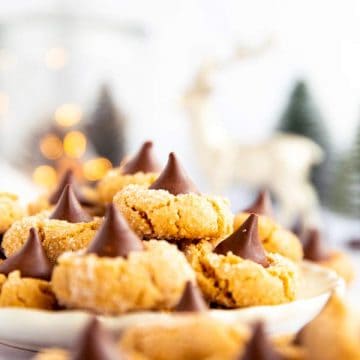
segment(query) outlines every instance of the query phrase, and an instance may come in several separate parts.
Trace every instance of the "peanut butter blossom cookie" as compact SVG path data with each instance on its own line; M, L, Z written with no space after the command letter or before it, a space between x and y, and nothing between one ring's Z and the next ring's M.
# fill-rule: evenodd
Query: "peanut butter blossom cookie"
M56 302L51 290L50 282L52 266L46 255L39 238L36 229L32 228L24 245L19 251L5 260L0 265L0 307L24 307L46 309L52 309Z
M70 350L70 351L59 349L52 349L44 350L35 357L36 360L141 360L145 360L145 358L131 354L130 352L125 352L120 349L115 342L111 334L107 332L96 318L92 318L85 326L81 334Z
M297 236L277 223L273 218L273 212L270 197L268 191L261 191L255 201L251 206L235 215L234 224L235 230L241 226L251 213L257 214L259 217L259 237L265 249L270 252L277 253L297 262L301 260L303 256L302 246Z
M278 254L266 253L258 236L258 216L253 214L231 235L222 241L214 249L211 243L203 241L198 244L189 245L185 249L186 256L196 272L198 283L206 299L213 304L231 308L246 306L278 304L295 300L298 282L298 268L293 262Z
M103 314L120 314L126 312L140 310L171 309L177 304L187 281L195 279L195 275L183 254L174 246L165 241L153 240L142 242L130 228L125 220L113 205L109 205L104 222L96 235L85 252L63 254L58 260L58 264L54 270L52 280L53 290L60 304L70 308L88 309Z
M349 284L355 276L355 272L354 267L349 257L344 253L340 251L327 249L324 244L320 231L317 229L310 229L305 232L301 238L304 250L304 259L311 261L328 268L334 270L340 276Z
M131 327L125 331L119 342L120 347L143 355L150 360L258 360L305 360L304 353L300 347L291 344L291 338L268 338L261 324L256 324L252 332L243 324L230 324L205 316L194 314L161 324L147 324Z
M7 257L12 255L22 247L27 238L29 230L33 227L37 229L42 244L48 257L52 263L55 263L59 255L66 251L73 251L85 248L94 236L101 223L101 219L97 218L93 218L82 208L73 191L71 186L67 184L52 213L45 211L33 216L26 217L14 223L4 236L2 246Z
M161 168L153 152L153 143L149 141L144 143L138 152L129 160L119 167L111 170L107 174L99 183L97 188L100 200L104 203L110 203L117 192L124 188L126 185L135 184L148 187L155 181L159 174Z
M308 355L307 359L316 360L356 360L360 359L360 317L358 312L358 308L352 308L345 302L344 298L334 294L331 298L323 311L313 320L303 328L297 338L297 342L303 347Z
M264 325L261 323L257 323L254 327L253 333L251 337L247 343L244 349L241 349L236 359L243 360L282 360L283 358L276 351L273 346L268 339L265 333Z
M4 192L0 192L0 236L7 231L15 221L23 217L25 213L18 201L18 197L13 194Z
M215 242L232 232L233 224L233 216L229 207L229 202L222 197L208 196L200 193L179 162L175 154L171 153L165 168L158 178L148 189L137 185L128 185L114 197L114 203L140 237L147 239L163 239L176 242L185 240L195 242L205 239Z
M56 188L49 194L42 194L37 200L33 202L28 205L28 211L30 215L34 215L38 213L51 208L57 204L66 186L69 185L71 186L80 204L89 212L95 215L103 213L103 207L97 204L98 202L96 191L86 187L81 187L76 183L75 178L73 171L70 169L64 173L59 182Z

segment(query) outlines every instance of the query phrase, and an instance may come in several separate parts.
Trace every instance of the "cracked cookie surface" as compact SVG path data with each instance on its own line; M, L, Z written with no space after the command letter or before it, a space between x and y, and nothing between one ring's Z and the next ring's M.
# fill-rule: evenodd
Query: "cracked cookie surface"
M14 271L6 277L4 274L0 274L0 307L14 307L31 308L51 310L55 307L56 302L55 297L52 292L50 282L38 279L21 277L19 271Z
M58 257L65 251L74 251L79 250L87 246L94 236L100 225L102 220L99 218L94 218L93 221L86 223L71 223L61 220L49 219L49 212L45 211L37 215L26 217L14 223L4 236L2 244L6 257L9 257L21 248L27 239L30 228L35 227L39 234L41 242L48 257L51 262L55 263Z
M98 184L97 189L100 201L105 204L111 202L116 194L125 187L132 184L140 185L147 188L156 180L159 174L151 172L151 173L138 172L134 174L122 174L122 167L121 167L110 170L105 176Z
M144 251L135 251L130 253L126 259L121 257L112 258L106 257L99 257L93 254L85 255L74 253L66 253L58 259L58 263L53 272L52 283L54 292L60 304L64 305L70 308L77 308L86 309L105 314L119 314L130 311L139 310L168 309L174 306L180 298L186 281L195 279L195 275L183 254L174 246L165 241L152 240L144 242Z
M301 243L297 236L277 223L270 217L263 215L259 215L258 227L259 231L259 237L264 247L268 252L277 253L294 261L298 262L302 260L303 256L303 251ZM238 229L248 217L250 213L242 212L235 215L234 222L234 229Z
M9 229L12 224L17 220L23 217L25 213L18 201L18 197L15 195L10 193L0 192L0 234L2 234Z
M229 308L262 305L272 305L284 303L294 300L296 296L298 284L298 275L299 271L297 265L278 254L268 253L266 258L269 262L269 266L265 268L261 265L250 260L246 260L229 252L227 255L219 255L212 252L213 245L208 242L202 241L201 243L188 245L185 249L186 256L196 273L198 283L202 290L205 297L209 302Z
M114 204L125 217L133 229L143 238L153 238L171 240L185 240L198 241L201 239L207 239L213 241L217 241L230 233L233 227L233 216L229 207L229 202L225 199L220 197L192 194L183 194L175 196L164 190L150 190L134 185L130 185L117 194L114 198Z

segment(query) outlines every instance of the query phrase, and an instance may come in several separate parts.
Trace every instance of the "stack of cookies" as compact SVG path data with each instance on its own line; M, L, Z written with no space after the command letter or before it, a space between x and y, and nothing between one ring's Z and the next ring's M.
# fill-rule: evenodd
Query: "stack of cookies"
M335 269L349 281L353 275L347 257L338 252L320 252L320 235L314 231L303 241L275 221L268 193L262 191L251 206L235 215L231 211L229 201L223 197L203 194L193 182L174 153L170 153L166 166L162 169L153 152L153 144L146 141L135 155L127 159L117 168L110 171L97 185L95 190L80 188L70 171L66 173L56 189L29 205L27 212L20 207L15 196L0 193L0 210L3 214L0 230L3 235L2 246L4 257L0 264L0 305L54 310L63 309L79 309L102 315L120 315L132 312L155 311L188 314L172 329L151 326L128 329L117 345L111 342L95 319L89 323L74 354L57 350L39 354L38 359L85 359L89 349L101 359L128 358L143 359L304 359L302 350L287 340L266 339L262 325L258 324L252 329L227 325L203 316L211 308L232 309L260 305L276 305L296 300L301 273L299 266L305 252L306 258ZM98 338L97 345L92 344L93 338ZM167 354L174 348L176 355Z

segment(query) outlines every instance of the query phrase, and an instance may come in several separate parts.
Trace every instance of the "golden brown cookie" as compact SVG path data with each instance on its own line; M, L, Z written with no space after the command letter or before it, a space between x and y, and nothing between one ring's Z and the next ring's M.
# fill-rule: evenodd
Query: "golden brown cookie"
M34 201L28 204L28 211L29 215L35 215L45 210L51 209L56 205L60 198L66 186L69 185L73 188L75 195L80 203L86 210L90 214L93 216L103 216L104 212L104 206L99 202L98 194L96 190L88 186L81 186L76 182L74 172L70 169L64 173L56 187L49 192L42 194Z
M94 236L101 223L101 218L95 218L90 222L72 223L62 220L49 219L50 212L46 211L37 215L26 217L14 223L12 227L6 232L3 239L2 246L7 257L11 256L23 246L28 236L30 228L34 227L38 232L43 246L49 259L54 263L59 256L66 251L75 251L86 247Z
M110 332L101 325L100 321L94 317L95 318L90 319L81 332L76 340L68 351L64 351L60 349L51 349L43 351L41 355L37 359L65 359L90 360L88 359L97 360L113 360L128 359L137 360L144 359L143 357L133 356L132 352L124 352L116 343L114 338Z
M128 185L133 184L139 185L147 188L157 179L161 168L156 159L153 153L153 143L150 141L146 141L135 155L129 159L127 159L117 168L110 170L98 184L97 188L100 201L105 204L110 203L117 192L118 192Z
M195 194L194 193L174 195L165 190L157 190L147 189L134 185L130 185L117 194L114 199L114 203L127 220L134 230L143 238L154 238L175 241L187 240L194 241L205 239L216 242L227 235L232 231L232 226L233 216L230 209L228 200L220 197Z
M0 273L0 307L17 307L32 308L52 310L56 305L56 301L51 289L50 283L48 281L32 278L21 277L19 271L15 271L6 276Z
M150 360L232 360L240 358L250 337L250 329L243 324L231 325L211 318L206 316L193 315L189 315L168 322L156 325L151 325L133 326L126 330L119 342L121 348L133 351L144 355ZM304 360L303 354L301 350L291 344L288 339L281 338L281 340L273 339L275 346L277 352L282 355L284 360Z
M277 253L294 261L298 262L302 260L303 256L303 252L301 243L296 235L275 222L273 219L265 215L259 215L259 235L264 247L268 252ZM241 212L235 215L234 224L234 229L238 229L248 217L250 213L246 212Z
M67 350L55 348L51 348L53 349L45 349L43 350L34 357L33 360L70 360L72 359L71 354ZM127 353L126 356L126 360L151 360L140 354L132 353Z
M99 257L93 253L84 255L67 253L60 257L53 273L52 283L54 292L60 304L73 308L89 309L104 314L119 314L130 311L140 310L169 309L177 303L187 280L195 280L195 275L184 256L175 246L163 241L152 240L144 242L144 251L135 251L130 253L127 258L119 257Z
M21 206L18 201L18 197L12 193L1 192L0 195L0 234L2 234L9 229L12 224L17 220L25 216L25 211Z
M97 191L89 187L82 187L82 191L84 195L85 195L89 202L88 204L83 206L90 215L95 216L103 216L104 212L104 207L99 200ZM50 203L49 198L49 194L42 194L34 201L28 204L28 215L35 215L45 210L49 210L53 209L54 205Z
M102 203L106 204L111 202L116 194L125 187L131 184L135 184L147 188L155 181L158 176L158 173L147 173L139 172L135 174L122 174L122 168L121 167L110 170L107 174L98 184L97 188L100 200Z
M343 252L335 250L328 249L326 246L321 233L318 229L312 228L303 232L301 239L304 251L304 259L310 261L314 262L319 265L326 267L334 271L348 283L352 281L355 276L355 272L354 267L351 260L349 256Z
M352 311L341 297L334 295L330 300L322 313L311 322L301 331L300 340L301 345L304 347L309 355L308 359L315 360L337 360L341 359L352 360L360 360L360 317Z
M318 264L333 270L349 284L353 280L355 276L355 272L354 267L349 256L343 252L334 250L329 253L328 258L317 262Z
M164 324L144 326L136 326L127 330L121 338L119 343L122 348L135 351L145 355L148 359L167 360L198 360L207 359L211 356L222 356L222 359L231 359L236 353L239 348L244 345L248 337L248 330L244 325L232 326L210 318L206 316L200 316L186 316L175 321Z
M253 261L244 259L230 252L226 255L220 255L213 252L213 245L205 241L203 241L198 244L192 244L186 247L185 252L188 260L196 272L198 283L208 301L223 306L230 308L260 305L272 305L284 303L294 300L296 296L298 284L298 267L291 261L278 254L270 253L265 254L270 266L265 267Z

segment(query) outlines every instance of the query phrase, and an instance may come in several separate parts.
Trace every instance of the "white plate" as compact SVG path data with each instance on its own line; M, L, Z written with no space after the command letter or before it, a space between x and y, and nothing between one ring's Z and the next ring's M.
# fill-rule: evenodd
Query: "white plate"
M267 324L268 331L273 334L295 333L318 314L334 291L344 292L345 286L343 281L334 272L305 261L302 265L303 279L297 300L287 304L271 306L260 306L231 310L209 310L209 315L227 322L238 322L251 323L259 319L264 320ZM57 346L64 347L70 346L91 314L81 311L62 311L54 312L16 308L1 308L0 313L0 342L34 350L45 347ZM176 314L149 312L142 312L113 317L99 317L105 326L117 333L130 325L139 324L172 322L182 315Z

